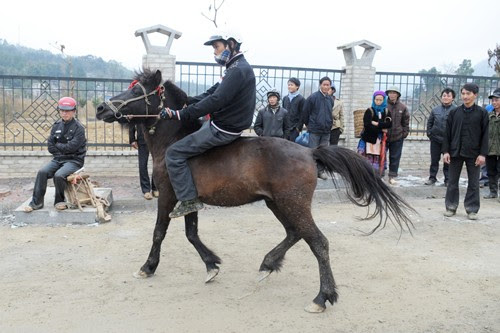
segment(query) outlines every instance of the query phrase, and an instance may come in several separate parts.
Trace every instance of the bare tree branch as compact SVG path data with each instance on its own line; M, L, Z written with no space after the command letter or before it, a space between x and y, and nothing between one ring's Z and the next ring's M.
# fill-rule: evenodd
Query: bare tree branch
M226 0L222 0L220 4L218 5L217 6L216 0L213 1L213 5L214 6L210 5L208 11L211 12L213 6L214 11L214 15L213 18L208 17L205 13L202 12L201 15L210 21L214 24L216 28L218 28L217 21L217 17L218 11L221 7L225 1Z

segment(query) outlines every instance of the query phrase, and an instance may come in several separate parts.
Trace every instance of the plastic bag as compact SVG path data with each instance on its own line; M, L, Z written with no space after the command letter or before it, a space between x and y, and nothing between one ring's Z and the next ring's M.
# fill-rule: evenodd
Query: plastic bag
M309 132L305 131L303 131L295 140L295 142L303 146L308 147L309 147Z

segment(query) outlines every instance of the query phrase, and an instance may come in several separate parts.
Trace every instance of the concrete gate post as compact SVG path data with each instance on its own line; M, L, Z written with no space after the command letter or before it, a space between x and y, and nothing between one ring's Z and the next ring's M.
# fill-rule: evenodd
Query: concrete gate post
M146 53L143 57L143 67L153 70L159 69L162 73L162 77L163 81L170 80L175 83L175 71L176 57L170 54L170 49L174 39L177 39L181 37L182 33L168 27L161 25L157 25L146 28L140 29L135 32L136 37L141 37L146 49ZM148 34L156 32L169 36L165 46L160 46L152 45L148 37Z
M374 43L364 40L355 42L340 46L336 49L342 50L346 61L345 72L342 76L341 99L344 104L344 113L345 129L344 133L345 139L345 145L350 148L355 149L357 144L358 139L354 137L354 122L353 111L360 109L367 109L371 104L372 96L375 86L375 76L376 70L372 65L373 59L376 52L382 48ZM365 49L361 57L357 59L355 48L357 45Z

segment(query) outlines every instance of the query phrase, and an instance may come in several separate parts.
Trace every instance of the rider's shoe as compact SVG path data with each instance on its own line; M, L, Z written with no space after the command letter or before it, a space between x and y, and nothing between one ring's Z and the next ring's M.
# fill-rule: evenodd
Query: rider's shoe
M204 206L202 202L197 198L195 199L184 201L179 201L169 215L170 218L175 218L187 215L194 212L201 210Z

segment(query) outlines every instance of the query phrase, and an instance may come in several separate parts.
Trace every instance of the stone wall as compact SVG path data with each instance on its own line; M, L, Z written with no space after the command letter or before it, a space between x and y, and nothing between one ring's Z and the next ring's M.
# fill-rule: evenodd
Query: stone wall
M85 163L85 171L94 176L107 176L111 175L138 176L138 162L137 151L133 151L88 151ZM51 155L45 151L0 151L0 178L35 177L37 172L43 165L51 160ZM405 140L400 167L403 171L414 170L428 170L430 159L429 142L427 138L421 137L410 137ZM342 136L339 145L348 146L344 136ZM354 150L358 139L351 139L354 146ZM150 158L149 166L151 172L152 162Z
M138 162L137 151L88 151L85 161L85 172L95 176L116 176L120 175L127 176L138 176ZM42 166L50 161L52 156L47 151L0 151L0 178L35 177L38 171ZM151 159L148 167L152 167Z

